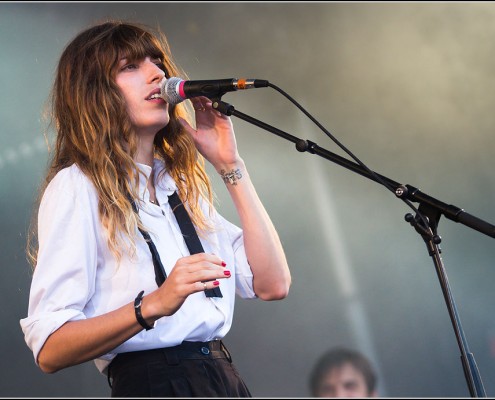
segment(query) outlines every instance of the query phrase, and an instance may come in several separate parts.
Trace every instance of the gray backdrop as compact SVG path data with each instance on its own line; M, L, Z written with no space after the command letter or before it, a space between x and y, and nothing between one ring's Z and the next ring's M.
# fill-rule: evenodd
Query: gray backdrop
M495 175L493 171L495 112L495 7L494 3L200 3L0 3L0 169L1 267L0 396L109 396L109 387L91 362L47 376L39 371L25 343L18 321L26 315L31 272L24 255L25 236L37 188L46 168L47 156L41 114L52 82L55 65L64 45L86 25L106 17L130 19L161 27L168 37L177 61L193 79L248 78L267 79L290 94L370 168L398 182L412 185L438 199L494 224ZM281 236L293 274L290 296L282 302L237 301L233 328L226 338L238 367L255 396L282 397L308 397L307 377L319 354L336 344L359 348L371 358L379 373L381 397L469 397L458 347L435 269L422 239L403 218L411 209L380 185L320 157L296 151L292 143L234 117L238 144L260 195ZM492 238L442 217L439 226L443 259L465 333L489 396L495 396L494 248ZM345 154L294 106L272 88L225 94L224 99L238 110L301 138L308 139L337 154ZM222 182L215 175L213 181L223 215L238 222Z

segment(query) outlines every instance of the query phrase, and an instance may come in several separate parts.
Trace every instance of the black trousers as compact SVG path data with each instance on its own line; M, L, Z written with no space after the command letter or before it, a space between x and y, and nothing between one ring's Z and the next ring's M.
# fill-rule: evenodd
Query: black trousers
M252 397L249 391L232 362L231 356L221 340L208 342L183 342L180 346L118 354L110 364L108 372L109 382L112 388L111 397Z

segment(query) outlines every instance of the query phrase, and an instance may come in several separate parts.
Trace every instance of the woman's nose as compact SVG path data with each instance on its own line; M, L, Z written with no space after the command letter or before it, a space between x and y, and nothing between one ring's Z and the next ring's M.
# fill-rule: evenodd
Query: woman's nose
M150 60L146 61L147 68L149 71L149 80L152 82L156 80L161 81L165 75L164 71L156 64Z

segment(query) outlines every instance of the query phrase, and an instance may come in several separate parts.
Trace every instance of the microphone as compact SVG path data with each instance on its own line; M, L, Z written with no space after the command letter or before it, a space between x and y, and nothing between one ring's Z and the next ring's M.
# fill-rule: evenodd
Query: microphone
M186 81L176 77L171 77L161 82L161 96L168 104L175 105L187 99L200 96L211 97L221 96L227 92L262 87L268 87L269 82L265 80L253 79L246 79L242 78L238 79L233 78L229 79L211 80Z

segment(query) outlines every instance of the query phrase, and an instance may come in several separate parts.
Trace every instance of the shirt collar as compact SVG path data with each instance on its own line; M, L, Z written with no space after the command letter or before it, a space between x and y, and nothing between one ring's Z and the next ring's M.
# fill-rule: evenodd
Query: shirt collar
M149 192L147 189L147 183L153 170L154 172L154 183L156 192L161 194L160 198L161 202L168 201L168 196L178 189L175 182L168 172L164 171L165 165L162 160L155 158L153 161L153 167L140 163L136 163L139 169L142 173L139 174L139 198L142 200L149 200Z

